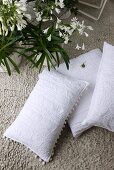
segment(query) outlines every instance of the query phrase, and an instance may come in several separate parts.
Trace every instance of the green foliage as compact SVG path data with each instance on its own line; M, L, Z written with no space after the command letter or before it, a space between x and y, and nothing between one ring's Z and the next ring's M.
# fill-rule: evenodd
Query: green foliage
M20 73L19 69L15 62L11 59L11 55L13 52L17 52L19 47L16 46L16 42L17 42L22 39L22 35L18 32L12 32L10 33L6 36L0 36L0 66L1 64L5 66L9 75L11 75L11 69L9 63L10 62L14 67L17 72Z
M66 9L70 9L73 14L74 12L75 16L77 14L77 10L78 0L64 0L65 6L68 8Z
M61 58L65 61L67 68L69 68L69 57L66 52L61 46L61 45L64 41L64 39L60 37L58 31L57 32L53 25L48 30L47 34L44 34L42 30L39 28L39 24L38 26L35 26L31 24L30 24L24 29L23 30L23 38L24 36L23 45L28 47L26 48L28 49L24 49L22 53L21 51L21 55L22 55L36 67L40 69L38 70L41 71L44 61L47 61L48 70L52 69L51 68L51 67L55 68L55 64L57 64L57 66L59 66ZM47 37L51 34L51 41L48 41ZM40 56L38 55L41 54Z

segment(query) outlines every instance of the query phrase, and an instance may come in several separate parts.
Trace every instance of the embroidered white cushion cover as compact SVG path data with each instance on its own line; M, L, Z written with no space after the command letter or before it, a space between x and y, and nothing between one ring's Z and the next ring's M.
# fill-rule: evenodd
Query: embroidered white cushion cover
M75 58L71 60L70 61L70 68L71 69L67 70L65 64L61 64L59 68L57 70L62 73L76 79L80 79L88 81L90 84L89 86L86 94L84 94L79 104L73 114L72 113L68 122L72 132L73 136L76 137L82 132L84 131L84 126L83 128L82 123L86 116L87 116L91 101L91 100L93 93L95 85L96 79L96 77L98 69L102 55L101 51L99 49L95 49L91 51L79 56L80 57Z
M103 49L103 53L99 69L97 79L95 88L92 99L89 111L86 119L84 120L83 125L87 129L92 126L97 126L108 129L109 131L113 131L114 133L114 46L111 45L105 42L104 45Z
M75 105L83 91L85 90L88 85L88 83L84 81L76 80L76 81L61 74L56 71L52 70L51 72L44 70L42 74L39 76L39 80L29 97L24 106L21 112L17 118L13 123L6 131L3 135L22 144L23 144L33 151L35 153L42 159L47 162L48 162L50 158L53 151L53 148L59 136L65 122L74 105Z

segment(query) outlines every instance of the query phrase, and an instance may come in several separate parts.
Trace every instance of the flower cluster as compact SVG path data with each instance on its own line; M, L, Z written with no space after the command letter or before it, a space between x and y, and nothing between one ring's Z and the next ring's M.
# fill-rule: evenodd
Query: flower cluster
M14 31L15 28L20 31L21 30L26 27L27 23L25 19L24 18L24 17L29 19L30 21L31 17L30 14L26 14L27 9L26 7L26 3L22 2L23 1L11 0L2 0L0 3L0 35L2 35L7 36L9 31Z
M64 44L68 44L69 41L71 36L75 30L76 31L77 31L79 35L83 35L87 37L88 37L88 32L87 34L86 30L92 30L94 29L90 26L88 26L84 25L84 21L80 22L78 20L75 16L71 21L70 24L64 24L58 17L55 25L55 29L59 32L59 37L63 38L64 42ZM78 44L77 43L76 49L80 50L78 49L82 48L83 51L85 49L84 42L82 46L81 48ZM46 35L49 29L49 27L44 30L43 31ZM48 41L51 41L51 32L48 38L47 37Z
M75 17L71 20L70 24L65 24L60 20L56 14L55 16L55 11L58 15L63 7L64 9L64 0L52 0L49 2L51 3L47 5L45 1L46 0L41 0L41 4L43 3L43 8L41 8L42 5L40 7L40 8L34 8L35 13L36 15L36 19L39 23L40 22L50 21L48 20L55 21L52 23L55 23L55 28L59 33L59 37L63 38L65 44L69 44L68 43L70 39L70 38L74 31L77 31L79 35L83 35L87 37L88 37L88 32L87 34L86 30L93 30L91 26L86 26L84 23L84 22L85 21L79 22L77 18ZM78 44L77 45L76 49L78 49L82 48L83 51L85 48L84 44L83 44L81 48ZM43 29L44 34L48 34L47 33L50 27L49 27L44 30ZM50 35L47 37L48 41L51 41L52 37L51 32ZM49 15L46 15L47 14Z
M65 4L64 6L64 0L55 0L55 10L59 15L60 11L60 7L61 9L64 8Z
M36 19L39 23L41 21L45 22L51 20L51 21L53 20L53 16L55 16L55 11L58 15L60 13L62 8L64 8L65 4L64 6L64 0L51 0L48 2L44 0L39 0L38 3L38 7L37 4L35 9L34 7L35 16L36 14Z

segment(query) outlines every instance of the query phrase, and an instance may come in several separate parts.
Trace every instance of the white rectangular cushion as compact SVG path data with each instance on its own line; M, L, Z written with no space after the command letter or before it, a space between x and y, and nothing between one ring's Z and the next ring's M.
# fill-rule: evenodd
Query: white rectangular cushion
M104 45L103 49L103 53L99 69L97 77L96 84L92 99L89 111L87 116L83 123L83 126L87 129L92 126L97 126L108 129L109 131L113 131L114 133L114 46L111 45L105 42Z
M95 85L97 72L99 67L100 62L102 54L102 53L99 49L95 49L93 50L81 55L78 57L70 60L70 68L71 69L67 70L65 64L61 64L59 68L57 70L65 75L69 76L72 78L76 79L80 79L88 81L90 84L89 86L86 94L84 94L78 106L74 112L70 117L70 118L68 122L72 132L73 136L76 137L82 132L84 131L84 126L83 128L82 123L86 116L87 116L90 105L91 100L93 93Z
M59 137L60 133L69 114L72 110L73 106L78 102L79 98L88 85L88 83L84 81L78 80L74 80L63 75L53 70L50 72L46 70L44 70L42 74L39 76L39 80L29 97L24 106L21 112L17 118L12 124L6 131L3 136L5 136L20 143L25 145L35 153L43 160L47 162L50 160L51 154L52 156L54 146L56 142Z

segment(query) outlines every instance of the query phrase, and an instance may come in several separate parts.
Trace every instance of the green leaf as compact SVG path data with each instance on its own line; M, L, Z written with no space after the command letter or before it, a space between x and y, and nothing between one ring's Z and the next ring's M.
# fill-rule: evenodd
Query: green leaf
M11 73L10 67L6 58L4 58L4 63L6 67L7 71L10 77Z
M53 67L54 69L55 67L51 59L52 57L51 53L47 50L49 49L45 49L45 53L47 57L47 58Z
M63 51L62 52L66 57L67 62L69 63L70 61L69 57L67 53L64 48L63 48L59 45L56 46L60 49L59 50Z
M50 66L47 54L46 57L48 69L50 72Z
M56 53L57 59L57 65L59 68L60 62L59 55L57 51Z
M52 25L48 30L47 34L49 37L50 34L53 35L54 27Z
M39 72L41 72L42 67L45 59L45 55L43 53L42 58L40 65Z
M23 56L30 62L35 66L36 66L36 64L32 58L33 58L35 54L34 53L30 55L29 56L23 53L17 51L17 53L18 53L22 56Z
M54 36L53 34L52 39L52 41L55 41L52 43L56 44L54 43L64 43L64 40L60 37Z
M38 67L42 61L42 58L43 54L42 54L38 61L36 63L36 67Z
M8 56L9 57L7 57L14 67L16 71L20 74L20 71L18 67L14 61Z
M69 56L68 55L62 47L60 47L59 51L61 55L61 56L63 59L66 65L67 69L69 69Z

